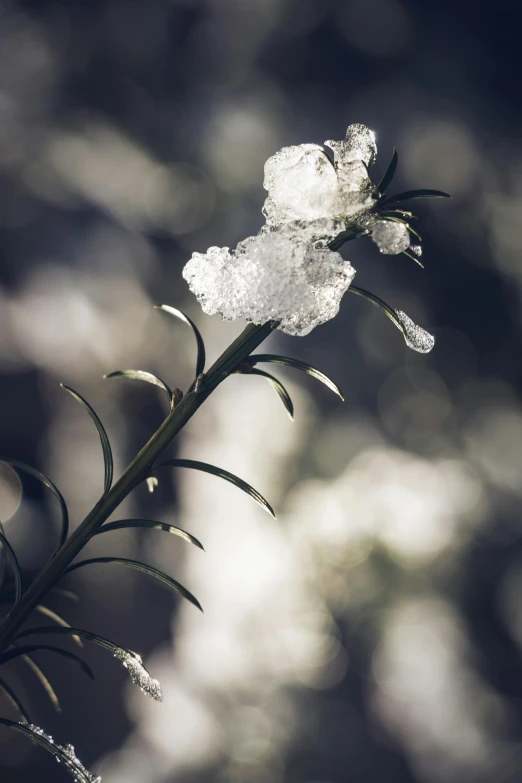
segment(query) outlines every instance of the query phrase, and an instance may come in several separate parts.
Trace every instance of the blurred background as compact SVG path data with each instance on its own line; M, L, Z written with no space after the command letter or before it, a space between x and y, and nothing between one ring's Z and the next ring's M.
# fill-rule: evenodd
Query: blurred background
M344 404L307 376L281 369L297 410L292 424L272 389L259 378L232 377L210 398L171 448L171 454L216 463L249 481L275 505L277 522L229 484L195 471L165 472L155 493L139 487L113 518L142 517L176 523L202 540L206 553L156 531L119 531L91 543L85 556L112 555L140 558L174 576L201 600L205 615L144 575L106 564L83 569L65 582L80 600L55 594L49 604L73 622L138 651L162 685L166 699L159 706L132 686L123 668L102 649L84 650L98 677L94 686L61 659L38 657L63 702L63 715L54 714L39 683L21 662L3 670L32 708L35 721L62 742L73 742L82 761L109 783L463 783L522 781L522 409L521 405L522 169L518 3L508 0L469 5L445 0L109 0L83 2L2 0L0 9L0 452L36 465L63 490L75 527L98 498L104 476L100 446L91 421L58 383L70 384L89 400L108 427L119 473L163 419L166 403L155 387L101 378L106 372L131 366L157 373L173 386L188 388L196 352L190 331L151 307L161 301L186 310L199 323L212 361L244 326L203 316L180 274L192 252L236 243L262 226L263 163L282 146L343 138L347 124L361 122L376 130L379 154L374 176L382 174L396 145L400 163L393 189L436 187L454 194L452 202L414 202L424 240L425 271L403 256L383 257L369 239L350 243L342 251L357 269L356 281L437 335L435 350L427 357L412 353L383 313L357 297L344 296L339 316L303 339L274 334L265 349L304 359L329 374L345 392ZM56 502L25 477L22 503L3 525L27 574L36 571L55 546L59 523ZM0 734L1 783L69 779L50 756L4 729ZM13 496L4 484L1 512L11 515ZM1 715L17 717L2 700Z

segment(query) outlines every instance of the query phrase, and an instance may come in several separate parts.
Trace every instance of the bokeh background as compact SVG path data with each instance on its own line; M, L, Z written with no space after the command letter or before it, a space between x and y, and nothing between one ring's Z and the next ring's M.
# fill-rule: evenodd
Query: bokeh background
M180 275L191 252L235 243L261 228L263 162L281 146L343 137L347 124L360 121L375 129L380 150L376 173L384 171L395 144L401 157L394 189L433 187L453 193L452 202L415 202L424 238L425 271L404 257L383 257L368 239L350 243L342 251L357 268L357 281L436 334L436 348L429 356L414 355L382 313L356 297L345 296L339 316L304 339L273 334L266 349L304 359L328 373L346 392L344 405L311 379L282 369L297 410L293 425L272 390L260 378L234 377L219 389L186 428L170 453L212 462L239 474L266 495L278 511L276 523L233 486L191 470L165 473L155 493L139 488L114 518L141 516L175 523L202 539L206 553L156 531L112 533L89 545L89 553L139 557L171 574L197 595L206 610L204 616L143 575L111 565L82 570L66 582L80 600L56 594L48 604L74 622L139 651L164 688L165 702L158 706L132 686L121 666L101 649L84 651L99 676L94 686L61 660L38 658L62 700L64 713L56 716L31 672L11 663L8 674L33 709L35 720L60 741L73 741L82 760L108 783L449 783L522 781L522 410L521 406L522 166L518 3L507 0L474 4L442 0L113 0L2 2L0 9L0 452L38 466L62 488L76 526L98 497L104 472L93 423L58 384L68 383L86 396L108 426L120 472L157 426L166 410L159 389L101 377L124 366L150 370L181 389L190 384L196 355L191 333L151 307L161 301L185 309L199 325L213 359L243 327L203 316ZM29 575L50 555L58 532L57 507L37 484L25 479L23 502L4 527ZM69 779L51 757L4 729L0 735L1 783ZM4 701L1 714L15 717Z

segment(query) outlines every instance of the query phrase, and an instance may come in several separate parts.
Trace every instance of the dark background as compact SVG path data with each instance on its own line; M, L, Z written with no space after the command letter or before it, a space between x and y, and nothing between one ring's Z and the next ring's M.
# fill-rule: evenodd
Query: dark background
M102 381L101 374L125 366L150 370L184 389L189 383L195 354L189 333L150 309L159 300L184 308L196 319L215 357L242 327L203 316L180 275L191 252L235 243L261 228L263 162L282 146L342 137L348 124L362 121L377 132L379 176L396 146L400 154L395 190L432 186L454 194L451 202L415 202L424 241L424 271L403 256L385 257L366 239L342 249L357 269L357 281L435 333L437 346L430 356L413 355L382 313L347 294L338 317L302 340L274 334L268 347L318 365L346 391L345 407L309 379L283 372L296 401L297 420L291 429L271 392L248 378L231 379L190 424L176 448L182 455L216 462L248 479L278 506L278 525L210 476L168 475L152 497L139 489L117 516L149 516L177 522L203 540L205 555L160 534L122 535L92 545L94 552L140 557L176 576L199 596L207 612L201 617L142 575L101 568L68 581L82 595L79 603L57 594L48 603L74 622L140 651L164 685L165 703L160 707L129 686L122 670L100 649L84 651L99 675L93 686L63 662L40 657L63 702L63 715L54 714L32 673L13 663L8 671L40 724L60 741L73 741L82 760L107 782L370 783L522 781L522 628L520 299L522 280L522 183L519 3L392 0L170 0L139 2L0 2L0 452L36 465L62 487L76 526L96 499L103 471L94 429L57 384L67 382L88 398L108 425L120 471L161 420L163 402L154 389ZM21 507L4 527L29 574L51 552L57 530L56 509L35 482L27 481ZM1 730L1 783L68 779L53 760L18 736Z

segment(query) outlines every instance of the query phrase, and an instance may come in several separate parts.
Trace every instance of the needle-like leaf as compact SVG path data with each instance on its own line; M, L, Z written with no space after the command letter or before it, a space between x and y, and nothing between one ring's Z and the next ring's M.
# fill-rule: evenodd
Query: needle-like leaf
M358 288L351 285L348 291L366 299L383 311L387 316L401 332L407 345L415 350L425 353L430 351L434 343L434 338L426 332L415 325L405 314L393 309L378 297L363 289ZM419 336L419 332L424 333L421 340Z
M74 601L79 601L79 596L73 591L67 589L56 587L51 588L51 592Z
M39 645L18 646L13 650L9 650L0 656L0 666L19 657L25 658L37 652L46 651L55 653L71 661L80 667L85 674L91 679L95 679L93 671L87 663L78 655L62 648L57 647L53 645ZM80 638L75 635L73 638Z
M157 579L181 594L185 598L202 611L202 607L194 596L185 588L179 583L161 571L153 567L138 561L131 560L126 558L106 557L101 557L84 560L76 563L66 569L65 574L71 573L80 568L93 564L107 563L108 564L120 564L137 570L147 574Z
M61 706L57 695L49 680L36 662L32 659L30 655L25 654L21 654L22 660L31 668L46 692L54 708L57 712L61 712Z
M291 420L294 420L294 407L290 395L282 383L274 376L264 371L253 368L243 370L239 370L238 373L248 375L252 375L264 378L269 381L276 391L280 398Z
M60 505L62 520L62 527L60 541L60 546L64 543L68 536L69 524L68 510L63 496L51 480L39 471L24 463L17 460L2 457L0 460L6 462L14 468L22 471L35 478L45 485L57 498Z
M174 402L174 394L168 385L158 377L146 371L127 369L113 372L103 376L105 379L116 378L123 378L131 380L136 380L149 383L155 385L163 390L167 395L169 399L169 404L172 409Z
M15 587L15 592L14 607L18 604L22 595L22 581L21 572L16 553L3 533L0 532L0 546L2 546L11 565L13 571Z
M105 470L104 491L104 496L108 493L112 485L113 471L113 460L111 446L105 429L97 414L87 401L77 392L67 385L60 384L62 388L70 393L84 408L94 423L98 432L103 452Z
M393 215L403 219L405 218L409 219L413 219L418 220L417 216L410 211L398 208L386 208L382 210L379 208L378 216L386 216Z
M106 638L79 628L66 629L61 627L52 626L43 628L33 628L18 634L17 639L35 634L74 634L98 645L112 653L128 671L132 681L139 686L142 691L159 702L163 699L159 682L153 679L143 664L141 657L133 651L123 648Z
M41 604L35 607L35 611L55 621L59 625L63 627L70 628L71 626L67 621L58 614L52 610L45 606ZM74 639L78 646L82 647L83 644L79 636L75 636Z
M76 783L91 783L100 782L101 778L96 778L90 774L76 757L73 750L72 755L70 750L71 746L62 746L54 741L52 738L40 729L29 722L25 723L14 722L4 718L0 718L0 724L23 734L46 750L55 757L72 776Z
M441 191L430 189L420 189L416 190L412 190L399 193L386 199L379 204L382 209L388 205L399 203L403 201L422 198L452 198L449 194Z
M394 309L381 299L375 295L361 288L351 285L348 289L349 292L366 299L383 311L394 324L403 334L406 337L404 328L397 316Z
M123 648L106 638L86 630L74 627L68 628L57 626L40 626L24 630L17 634L15 639L19 640L28 636L53 634L60 635L76 635L88 641L90 641L112 652Z
M6 695L8 699L15 708L19 712L21 716L25 721L29 723L31 722L27 712L23 705L21 701L16 694L6 682L0 677L0 688Z
M398 162L398 154L396 148L394 148L392 158L381 180L378 185L378 191L382 194L384 194L394 177Z
M179 537L203 550L205 549L198 539L185 531L173 525L157 521L141 519L128 519L104 524L101 528L97 529L94 535L97 535L119 529L134 528L144 528L158 530L170 533Z
M210 464L194 460L180 459L172 459L160 463L153 468L154 471L161 467L169 466L194 469L214 475L228 481L246 493L258 503L275 518L274 512L271 506L261 494L246 482L228 471Z
M243 363L243 367L253 366L258 363L268 362L286 366L303 371L321 382L337 395L344 401L343 394L337 385L323 373L305 362L295 359L278 355L266 354L253 354Z
M406 255L409 258L414 261L422 268L424 268L424 266L417 256L411 251L408 249L402 251L402 254Z
M196 375L196 379L204 371L206 355L204 343L200 333L195 324L186 314L179 310L168 305L156 305L155 308L162 310L179 319L191 327L197 343Z

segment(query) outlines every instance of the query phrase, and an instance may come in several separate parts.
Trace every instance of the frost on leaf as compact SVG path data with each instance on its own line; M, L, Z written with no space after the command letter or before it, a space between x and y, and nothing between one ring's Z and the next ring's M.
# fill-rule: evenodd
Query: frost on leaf
M435 337L413 322L403 311L395 310L395 314L403 329L406 343L410 348L420 353L428 353L433 349L435 342Z
M159 680L153 679L143 664L141 657L137 654L130 651L118 648L114 651L114 655L123 665L128 670L132 682L140 688L142 692L159 702L163 701L163 696Z
M224 248L210 248L206 254L195 253L183 269L183 275L207 314L212 315L218 313L227 320L241 318L259 324L272 320L281 321L280 328L288 334L305 335L316 326L329 320L337 314L342 297L352 280L356 270L337 253L302 242L297 242L278 231L251 237L240 243L235 251Z
M25 727L34 735L42 738L55 747L57 752L61 755L56 755L55 757L59 763L63 763L64 766L71 775L75 783L101 783L101 777L89 772L83 765L76 755L74 746L70 744L60 745L49 735L41 728L33 724L22 722L19 724Z
M373 226L371 235L373 240L378 246L381 253L394 255L402 252L410 246L410 237L408 229L405 224L398 222L386 220L378 220Z

